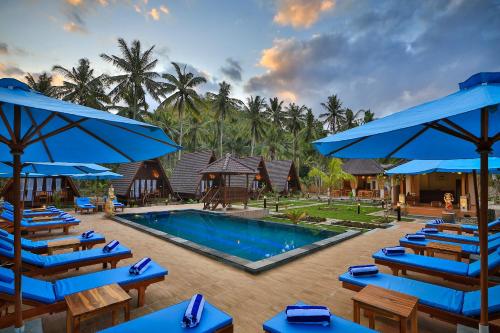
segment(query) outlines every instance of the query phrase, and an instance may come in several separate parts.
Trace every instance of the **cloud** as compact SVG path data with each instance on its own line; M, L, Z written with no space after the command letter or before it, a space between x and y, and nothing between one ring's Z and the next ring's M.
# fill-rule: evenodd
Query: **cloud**
M239 62L231 58L227 58L226 61L226 65L222 66L220 69L223 74L230 79L238 82L242 80L242 68Z
M152 20L159 20L160 18L160 13L157 8L152 8L148 13L148 15L152 18L154 19Z
M25 72L16 65L12 64L0 63L0 77L13 77L19 79L24 77Z
M328 95L338 94L345 106L354 109L370 109L380 115L396 111L456 91L457 84L476 72L485 71L500 71L500 64L497 60L500 49L500 18L497 14L500 7L496 0L464 1L422 1L401 6L398 0L382 2L376 9L365 2L349 3L337 3L335 11L336 23L332 22L331 30L303 39L296 38L276 39L271 46L262 51L257 65L265 70L262 74L253 76L243 86L247 93L259 93L274 96L286 91L295 95L298 102L310 104L317 114L320 110L319 103L325 100Z
M333 8L335 4L333 0L277 0L277 12L274 17L274 22L280 25L287 26L291 26L295 28L308 28L318 21L319 18L322 13L329 11Z
M80 6L84 4L84 1L82 0L66 0L66 3L70 4L68 5L76 6Z
M161 12L163 12L165 14L169 14L169 10L165 5L161 5L159 8Z
M87 32L86 28L79 24L74 22L68 22L63 25L63 29L68 32L77 33L87 33Z
M3 54L7 54L9 53L8 46L6 43L2 42L0 42L0 55Z

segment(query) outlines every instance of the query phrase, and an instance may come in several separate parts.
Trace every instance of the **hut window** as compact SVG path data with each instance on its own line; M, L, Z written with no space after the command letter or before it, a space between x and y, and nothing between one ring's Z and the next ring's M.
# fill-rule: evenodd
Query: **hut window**
M160 175L158 171L159 170L153 169L152 172L152 176L156 179L158 179Z

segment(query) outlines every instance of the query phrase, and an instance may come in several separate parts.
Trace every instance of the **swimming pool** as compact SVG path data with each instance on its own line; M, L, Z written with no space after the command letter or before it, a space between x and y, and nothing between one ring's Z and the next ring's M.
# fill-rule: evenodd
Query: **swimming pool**
M136 214L121 214L117 216L120 222L126 221L133 226L146 231L155 230L151 233L191 248L222 259L229 259L240 265L245 265L261 261L273 261L275 257L293 252L302 255L304 250L313 250L323 245L321 242L328 244L327 240L336 240L340 234L324 230L318 230L296 226L250 219L195 210L178 210L176 211L156 212ZM289 260L293 255L285 255Z

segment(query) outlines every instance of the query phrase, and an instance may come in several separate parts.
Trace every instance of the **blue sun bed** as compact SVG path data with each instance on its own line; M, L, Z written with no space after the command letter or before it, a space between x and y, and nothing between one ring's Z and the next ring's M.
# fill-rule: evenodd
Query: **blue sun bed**
M474 244L476 245L479 244L479 237L475 236L467 235L454 234L445 232L439 232L435 233L425 233L426 238L437 239L455 242L457 243ZM500 233L496 233L488 235L488 241L490 242L500 240Z
M32 232L45 230L62 229L65 234L69 233L69 228L77 225L81 222L78 219L70 220L59 219L47 221L33 221L30 219L22 218L21 223L21 229ZM0 218L12 225L14 218L11 212L5 210L1 213Z
M478 227L477 225L469 224L456 224L460 226L461 230L461 231L469 233L474 233L478 231ZM500 218L495 220L488 223L488 230L490 231L493 229L498 229L500 226ZM431 220L426 223L426 227L432 227L439 228L440 224L435 220Z
M105 237L102 235L97 233L93 233L90 238L83 238L81 235L77 236L71 236L63 237L47 240L40 240L36 241L25 238L21 238L21 246L23 250L26 250L31 252L40 254L48 252L48 244L51 242L57 242L63 240L71 239L75 239L79 241L83 249L92 248L94 245L105 242ZM12 244L14 243L14 236L10 233L4 230L0 229L0 240L3 240Z
M200 323L195 328L181 328L181 321L185 311L190 301L188 300L182 302L132 320L98 332L103 333L132 333L143 332L160 333L164 332L173 333L183 333L187 332L194 333L225 332L232 332L232 319L229 315L207 302L205 303Z
M263 325L264 332L273 333L322 333L320 332L329 333L369 333L378 332L360 325L353 322L334 315L331 316L331 322L330 326L295 324L291 324L287 322L285 311L282 311L275 316L268 320ZM306 305L303 303L299 302L295 305Z
M418 272L434 276L439 276L449 280L470 284L479 284L480 266L480 261L476 261L470 264L441 258L412 254L408 254L393 256L387 256L381 250L373 254L376 263L390 267L393 271L394 275L398 274L399 270L405 270ZM488 265L489 271L498 271L500 268L500 249L491 253L488 257Z
M30 275L49 274L65 271L71 268L77 268L90 265L110 263L113 269L120 260L132 257L131 250L119 244L112 252L104 252L102 248L94 248L87 250L51 255L45 255L35 254L25 250L20 251L24 268L28 270L26 274ZM14 257L13 244L0 239L0 260L12 261Z
M460 246L462 250L462 257L468 257L471 255L479 255L479 246L472 244L456 243L448 241L436 240L432 239L414 240L410 240L405 237L403 237L398 241L401 246L413 249L417 253L424 254L425 249L428 244L432 242L437 243L449 244L454 245Z
M119 201L115 198L114 200L113 198L113 204L115 209L120 208L122 209L122 212L124 210L125 206L126 205L120 202L117 202Z
M53 215L57 215L61 212L59 211L51 210L47 209L41 210L23 209L23 217L28 218L39 217L43 217ZM12 213L13 213L14 209L14 207L10 202L6 201L4 201L2 205L3 209Z
M75 212L81 211L79 212L83 213L85 211L90 212L95 210L96 208L96 206L92 204L90 198L86 197L77 197L75 201Z

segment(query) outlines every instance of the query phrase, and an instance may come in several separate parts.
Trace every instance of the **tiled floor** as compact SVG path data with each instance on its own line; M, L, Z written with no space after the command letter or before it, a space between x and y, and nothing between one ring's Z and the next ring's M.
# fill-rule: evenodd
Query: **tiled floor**
M228 266L211 259L122 225L105 218L100 214L81 216L82 224L73 233L91 229L104 234L108 240L117 239L124 245L133 249L134 257L119 265L132 263L145 256L149 256L169 270L169 274L164 281L152 286L147 290L146 305L142 308L133 308L132 317L140 316L187 299L195 293L203 293L210 302L230 314L234 317L235 332L261 332L263 322L285 307L300 300L307 303L327 305L336 314L352 320L352 291L343 289L337 278L349 265L371 263L371 254L382 247L396 244L402 234L421 228L422 224L406 222L385 230L375 230L259 275L253 275ZM455 328L448 324L432 319L426 315L419 314L419 332L455 332ZM43 321L45 332L65 332L65 313L45 315ZM92 332L110 326L111 321L109 317L90 320L82 326L82 332ZM389 322L377 321L377 329L383 332L397 332L397 326ZM75 271L58 276L69 276L100 269L100 265ZM126 210L129 212L168 209L164 206ZM363 324L367 325L367 321L363 317ZM433 280L442 284L443 280ZM390 272L383 267L383 271Z

